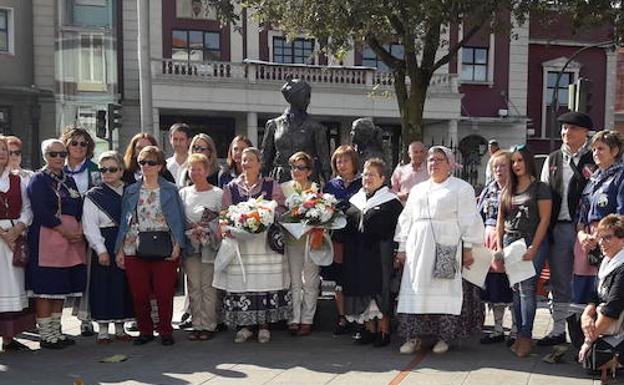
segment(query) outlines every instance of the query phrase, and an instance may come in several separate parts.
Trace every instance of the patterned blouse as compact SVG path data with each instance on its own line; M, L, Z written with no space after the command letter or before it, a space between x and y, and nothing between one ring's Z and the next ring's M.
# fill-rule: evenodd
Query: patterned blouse
M137 208L138 218L134 215L132 222L125 239L124 246L124 255L135 255L137 246L138 234L141 231L170 231L160 204L160 188L154 189L141 188Z

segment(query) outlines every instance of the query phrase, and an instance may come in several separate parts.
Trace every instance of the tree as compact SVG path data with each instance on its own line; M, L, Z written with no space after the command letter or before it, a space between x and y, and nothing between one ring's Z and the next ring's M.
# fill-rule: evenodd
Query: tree
M252 13L261 23L279 29L291 38L304 34L323 43L323 49L327 53L338 57L354 45L366 45L372 49L380 60L387 65L394 77L394 89L400 113L403 146L414 140L423 140L423 115L427 91L434 72L451 61L462 47L476 34L482 30L512 33L514 23L524 24L529 13L531 17L555 13L569 15L573 27L609 20L619 29L620 2L604 0L571 0L567 1L537 0L246 0L241 5ZM231 1L225 0L212 0L223 18L231 20L235 17ZM404 48L404 56L400 58L392 55L388 49L389 43L401 43ZM450 31L455 26L463 26L462 39L449 39Z

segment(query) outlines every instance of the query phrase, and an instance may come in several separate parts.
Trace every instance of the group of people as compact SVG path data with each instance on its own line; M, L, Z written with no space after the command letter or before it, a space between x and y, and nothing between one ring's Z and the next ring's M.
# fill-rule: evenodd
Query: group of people
M81 298L73 305L86 330L96 321L98 344L132 339L135 345L150 343L156 329L163 345L173 345L173 299L180 266L186 275L191 340L211 340L221 322L235 330L234 342L243 343L255 335L261 344L271 341L270 324L285 321L292 336L305 336L311 333L321 279L336 281L337 334L351 333L356 344L383 347L390 342L391 318L396 315L402 342L400 353L413 353L431 339L434 353L446 353L450 344L482 330L484 315L482 300L494 310L494 331L481 337L482 344L505 341L502 323L506 306L512 309L513 327L508 342L514 354L522 358L532 352L537 276L547 260L551 273L553 330L537 344L552 345L566 342L566 320L575 312L571 303L590 304L579 322L586 337L580 350L584 358L601 337L605 317L619 319L624 303L611 288L621 284L610 277L620 272L620 249L614 246L624 237L623 219L610 214L624 214L624 165L621 160L624 143L615 131L601 131L588 140L592 122L586 114L574 112L560 116L563 146L548 157L539 176L533 154L523 145L494 152L488 164L491 179L478 198L472 186L452 174L459 167L451 150L440 145L427 149L418 141L409 146L410 163L397 167L387 182L387 165L379 158L367 159L360 171L358 153L350 145L339 146L329 160L335 176L320 187L314 155L299 151L289 157L290 179L281 183L263 175L263 155L246 137L238 136L230 143L225 166L219 167L215 142L206 134L193 135L187 124L175 123L168 134L175 155L167 159L153 136L143 133L133 136L124 155L108 150L92 161L95 144L89 133L80 127L67 130L60 139L47 139L40 145L45 167L34 173L20 169L21 142L15 137L0 137L0 196L4 201L0 235L0 254L4 257L0 271L0 329L5 349L21 348L14 336L37 325L43 348L60 349L76 342L61 331L61 311L68 298ZM334 195L347 220L345 228L331 231L334 255L331 266L319 266L305 256L305 242L284 234L284 250L276 247L271 230L267 237L238 238L238 259L220 265L214 263L223 239L237 236L219 225L219 213L230 206L258 197L277 202L276 217L286 211L286 198L307 189ZM522 259L533 262L537 275L510 286L502 257L505 247L522 238L528 247ZM462 279L462 269L472 266L474 247L490 248L493 256L484 290ZM139 336L131 339L123 324L136 319ZM598 306L596 295L608 304ZM35 300L30 309L28 296Z

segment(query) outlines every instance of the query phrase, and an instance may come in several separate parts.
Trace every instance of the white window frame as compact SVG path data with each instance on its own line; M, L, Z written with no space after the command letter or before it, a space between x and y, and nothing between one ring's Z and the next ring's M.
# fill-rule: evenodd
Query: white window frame
M560 57L555 59L543 62L542 65L542 92L541 117L540 136L537 138L547 138L546 131L548 102L546 99L548 75L549 72L559 72L563 67L568 58L564 57ZM579 78L580 74L581 64L575 61L571 61L566 68L564 72L569 72L573 73L573 84ZM558 100L560 106L563 102L567 104L567 101Z
M273 44L274 37L281 37L286 38L280 31L274 30L270 30L267 35L268 35L269 56L268 61L273 63L273 53L274 49ZM303 65L318 66L319 60L319 56L318 54L320 47L318 39L314 39L313 52L314 64L303 64L281 63L274 63L281 65ZM310 39L301 34L296 38Z
M0 10L7 11L7 35L8 51L0 51L0 55L11 55L11 56L15 55L15 43L14 12L14 8L4 7L0 6Z
M489 45L487 48L488 62L487 63L487 77L485 81L481 81L465 80L461 78L462 70L462 66L463 48L460 48L458 52L456 57L457 67L457 79L459 84L468 84L483 85L494 86L495 51L495 44L496 42L494 33L490 33L489 40ZM461 24L458 29L458 40L460 41L463 37L463 27ZM469 48L485 48L487 47L474 47L470 46Z
M80 33L78 36L79 44L78 61L78 74L77 89L80 91L106 91L106 82L107 74L105 36L103 33ZM102 41L101 53L102 57L101 59L103 67L102 69L103 79L100 81L87 78L82 72L83 49L86 49L82 45L82 40L85 36L89 37L91 41L90 58L89 62L90 64L90 72L89 77L92 77L94 72L94 62L93 41L94 37L100 37Z

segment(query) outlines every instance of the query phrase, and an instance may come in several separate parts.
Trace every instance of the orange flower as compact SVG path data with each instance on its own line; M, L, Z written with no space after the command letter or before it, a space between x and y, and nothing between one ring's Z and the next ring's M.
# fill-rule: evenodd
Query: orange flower
M323 237L326 230L323 228L315 228L310 231L310 246L312 250L316 250L320 248L323 244Z

